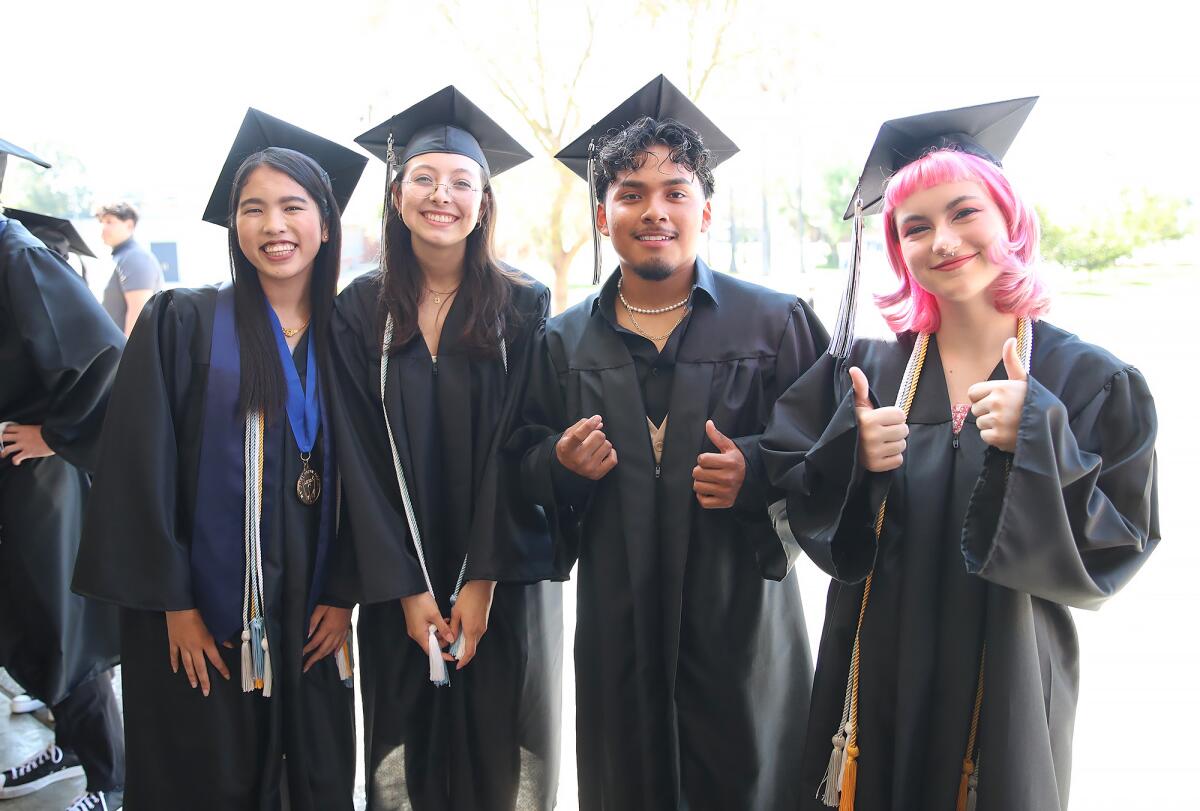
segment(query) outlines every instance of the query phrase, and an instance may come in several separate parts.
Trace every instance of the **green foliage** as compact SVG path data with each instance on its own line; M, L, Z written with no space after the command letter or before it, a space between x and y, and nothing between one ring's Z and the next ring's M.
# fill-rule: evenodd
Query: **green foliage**
M69 219L91 216L91 190L86 186L84 169L78 159L55 150L42 149L35 151L53 165L51 169L43 169L25 161L9 161L5 189L5 204L11 207Z
M837 244L849 240L852 230L852 222L842 218L856 186L858 173L850 164L842 164L827 169L823 175L821 186L816 195L807 195L804 207L805 222L818 239L827 245L829 262L836 267L837 257Z
M1180 239L1190 233L1185 217L1190 203L1185 200L1152 194L1145 191L1134 193L1127 191L1121 194L1121 205L1118 211L1102 215L1095 215L1081 225L1061 226L1040 207L1038 213L1042 228L1041 252L1045 258L1073 270L1082 270L1090 273L1112 267L1121 260L1130 256L1139 248Z

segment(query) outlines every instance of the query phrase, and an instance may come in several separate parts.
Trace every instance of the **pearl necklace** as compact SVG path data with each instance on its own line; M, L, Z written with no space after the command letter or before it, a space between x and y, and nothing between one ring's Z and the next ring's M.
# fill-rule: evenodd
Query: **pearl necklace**
M617 284L618 290L618 295L622 303L630 313L637 313L645 315L652 315L666 313L677 309L686 305L690 299L690 295L679 302L668 306L657 308L640 308L632 305L625 299L621 287L622 280L619 276Z

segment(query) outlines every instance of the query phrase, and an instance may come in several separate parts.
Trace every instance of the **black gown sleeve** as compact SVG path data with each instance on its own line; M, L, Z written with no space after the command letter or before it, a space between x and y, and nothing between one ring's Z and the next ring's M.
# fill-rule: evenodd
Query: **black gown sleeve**
M997 584L1047 600L1079 608L1096 609L1135 575L1159 540L1155 443L1158 418L1145 380L1135 368L1118 370L1073 416L1057 395L1031 377L1019 424L1016 452L1011 455L989 447L964 523L962 549L968 571Z
M376 603L425 592L427 588L420 566L409 540L408 526L400 494L379 397L378 368L366 349L376 342L372 304L360 289L349 288L340 296L332 318L333 416L346 521L341 521L326 595L341 602ZM403 430L403 426L393 426L393 430Z
M767 399L773 403L798 380L825 350L828 343L828 336L819 320L798 299L792 309L776 353L773 374L765 394ZM760 514L768 505L779 497L777 490L770 485L763 462L760 444L762 433L731 438L746 459L746 476L734 504L736 510L749 511Z
M6 275L10 312L25 349L30 353L50 400L42 425L42 436L50 447L72 465L90 471L94 470L106 406L125 341L122 330L118 330L80 278L62 258L47 248L30 246L17 251Z
M520 459L503 452L503 445L519 423L540 349L537 334L549 316L550 290L539 285L536 298L529 309L518 316L519 320L507 344L507 367L505 393L481 478L477 488L469 538L467 580L481 579L518 583L530 583L554 578L553 551L543 508L523 497L520 481Z
M844 362L826 353L779 398L760 443L763 465L770 483L783 492L782 504L772 505L772 516L783 543L794 542L824 571L837 580L853 584L864 579L873 568L876 549L873 517L890 478L887 474L870 474L858 463L858 434L852 389Z
M190 346L195 316L177 305L170 290L152 297L140 315L130 337L116 377L101 440L101 454L89 499L72 589L82 595L140 610L169 611L194 608L190 564L190 526L184 526L178 507L180 485L179 430L177 418L192 383L193 366Z
M558 367L543 319L534 332L531 347L530 370L518 425L504 444L503 453L516 463L514 469L519 471L522 498L544 510L552 542L551 561L547 579L566 580L579 555L580 523L595 484L567 470L556 460L555 445L568 425L566 409Z

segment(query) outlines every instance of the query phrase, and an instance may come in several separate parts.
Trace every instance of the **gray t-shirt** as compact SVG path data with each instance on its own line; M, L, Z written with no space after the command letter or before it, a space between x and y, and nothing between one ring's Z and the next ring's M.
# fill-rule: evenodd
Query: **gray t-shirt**
M157 291L161 289L163 284L163 274L160 264L154 255L130 238L113 249L113 256L116 266L103 294L102 305L120 329L124 330L127 313L125 293L142 290Z

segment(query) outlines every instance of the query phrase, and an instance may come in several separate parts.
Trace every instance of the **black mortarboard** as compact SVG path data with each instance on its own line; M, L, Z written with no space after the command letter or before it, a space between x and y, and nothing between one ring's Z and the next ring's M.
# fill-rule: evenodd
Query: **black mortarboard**
M998 166L1038 100L1035 96L922 114L887 121L881 126L843 219L854 219L850 273L828 351L838 357L848 357L853 341L853 328L856 315L861 259L861 247L864 216L880 212L886 183L895 172L933 151L951 149L965 152L987 160Z
M479 163L491 178L533 157L526 149L455 87L451 84L357 137L355 142L395 170L414 156L434 152L443 152L462 155Z
M50 168L51 164L28 151L7 141L0 139L0 188L2 188L4 176L6 168L8 155L12 155L34 163L44 168Z
M83 256L95 258L95 255L82 238L72 223L68 220L38 213L11 208L4 208L5 216L20 222L32 232L36 230L47 229L58 232L66 239L70 251Z
M595 224L597 200L592 160L604 139L619 132L632 123L646 116L659 121L674 120L696 131L711 154L708 166L714 168L739 151L737 145L714 124L689 98L660 74L645 85L590 127L554 156L575 173L589 183L592 209L592 229L595 264L593 284L598 283L600 276L600 238Z
M864 215L876 214L881 208L884 186L888 178L898 170L932 151L949 148L972 154L999 165L1039 97L1028 97L888 120L881 126L859 181L854 197L862 200ZM854 214L854 199L843 217L849 220Z
M328 174L340 213L344 210L368 161L366 157L348 148L250 107L247 112L224 164L203 216L204 221L227 227L230 222L229 198L232 184L237 171L246 158L269 147L290 149L312 158Z

